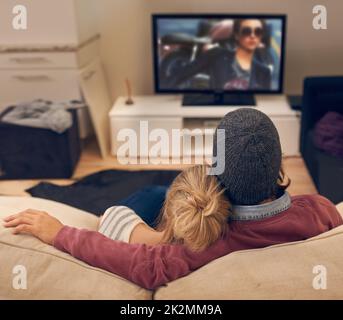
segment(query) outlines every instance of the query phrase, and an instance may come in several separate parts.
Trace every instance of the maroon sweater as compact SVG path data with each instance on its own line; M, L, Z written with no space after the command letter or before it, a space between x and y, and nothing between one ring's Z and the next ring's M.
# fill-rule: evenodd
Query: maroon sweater
M112 240L95 231L81 230L67 226L63 227L56 237L53 245L58 249L69 253L73 256L86 262L93 266L104 269L123 277L147 289L154 289L168 282L184 276L217 258L238 250L260 248L287 242L298 241L312 237L343 224L342 218L334 205L324 197L317 195L292 196L292 204L290 208L274 216L256 221L233 221L228 226L227 232L209 248L199 253L192 252L182 245L172 245L168 244L153 246L142 244L131 244Z

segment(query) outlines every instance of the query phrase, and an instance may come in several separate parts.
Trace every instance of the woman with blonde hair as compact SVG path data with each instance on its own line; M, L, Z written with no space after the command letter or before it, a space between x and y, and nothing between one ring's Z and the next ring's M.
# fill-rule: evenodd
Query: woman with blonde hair
M209 167L202 165L199 165L189 168L181 172L175 179L169 188L166 197L161 213L157 220L157 227L154 229L148 225L130 208L123 206L117 206L107 209L99 224L99 232L112 239L125 241L131 243L143 243L151 245L158 244L174 243L185 244L191 251L200 251L205 249L213 243L221 236L228 226L227 222L230 210L230 204L224 194L224 190L219 185L216 177L207 174Z

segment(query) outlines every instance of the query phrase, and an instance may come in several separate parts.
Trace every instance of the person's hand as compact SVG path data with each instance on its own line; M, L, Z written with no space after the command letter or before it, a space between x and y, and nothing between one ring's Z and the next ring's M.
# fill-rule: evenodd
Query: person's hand
M4 227L9 228L13 228L13 233L16 234L22 234L20 233L30 234L36 237L42 241L48 244L52 245L56 236L63 226L61 222L47 213L39 210L28 209L24 211L4 218Z

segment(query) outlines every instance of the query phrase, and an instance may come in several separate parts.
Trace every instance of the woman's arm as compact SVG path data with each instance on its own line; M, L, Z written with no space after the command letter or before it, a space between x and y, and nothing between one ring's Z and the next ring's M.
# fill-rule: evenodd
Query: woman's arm
M133 230L130 236L129 243L132 244L139 244L154 245L161 244L162 236L163 236L163 232L159 232L150 227L145 224L141 223L136 226Z
M74 257L83 261L95 267L103 269L118 275L140 286L149 290L153 290L162 285L186 275L212 260L217 256L221 248L212 250L212 255L210 252L201 254L190 252L185 246L179 245L156 245L152 246L144 244L130 244L120 241L112 240L97 232L80 229L64 226L57 235L53 244L59 250L69 253Z
M118 240L135 244L137 243L151 245L159 244L162 239L162 233L155 230L148 225L146 223L134 210L126 206L112 206L106 210L103 216L99 220L98 229L97 227L98 232L113 240Z

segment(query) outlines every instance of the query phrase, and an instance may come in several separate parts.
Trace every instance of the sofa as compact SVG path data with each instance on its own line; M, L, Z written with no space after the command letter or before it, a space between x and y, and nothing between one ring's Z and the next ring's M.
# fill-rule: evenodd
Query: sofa
M189 275L171 282L151 292L116 275L88 265L28 235L13 235L9 229L6 229L0 224L0 299L70 299L95 300L100 299L137 300L214 299L343 299L343 225L337 228L308 240L251 250L238 251L213 261ZM80 228L95 229L99 218L91 214L57 202L37 198L0 196L0 219L6 216L28 208L37 208L48 212L66 224ZM313 282L316 276L315 272L318 265L326 266L327 289L314 289ZM14 289L13 282L18 273L17 265L25 267L27 279L26 289ZM343 215L343 202L337 206Z
M310 174L316 186L319 193L328 198L334 203L343 202L343 159L339 157L331 155L318 149L314 142L314 129L317 122L329 111L335 112L343 114L343 77L309 77L304 80L302 110L301 123L300 150L305 163Z

